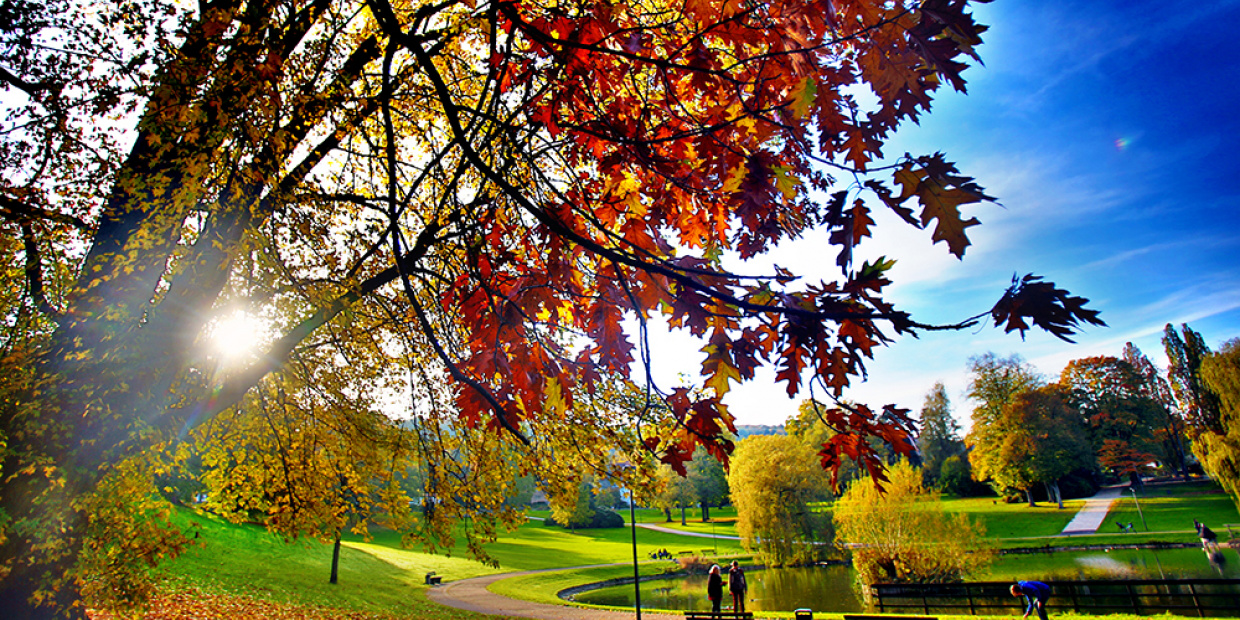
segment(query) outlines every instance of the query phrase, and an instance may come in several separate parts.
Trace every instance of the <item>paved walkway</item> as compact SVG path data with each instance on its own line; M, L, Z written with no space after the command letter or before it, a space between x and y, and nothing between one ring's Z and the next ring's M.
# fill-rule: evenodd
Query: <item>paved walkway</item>
M638 523L638 527L653 531L691 537L714 539L740 540L739 536L694 532L674 529L647 523Z
M542 570L500 574L462 580L432 587L428 591L428 598L438 604L474 612L499 616L545 620L633 620L636 616L636 611L614 611L545 604L509 598L489 591L488 586L497 581L521 575L570 569L557 568ZM642 617L663 620L679 616L642 611ZM590 568L595 566L584 566L572 568Z
M1103 523L1113 502L1120 497L1122 491L1129 487L1123 486L1103 488L1096 494L1088 499L1071 522L1067 524L1060 535L1067 536L1090 534L1094 534Z

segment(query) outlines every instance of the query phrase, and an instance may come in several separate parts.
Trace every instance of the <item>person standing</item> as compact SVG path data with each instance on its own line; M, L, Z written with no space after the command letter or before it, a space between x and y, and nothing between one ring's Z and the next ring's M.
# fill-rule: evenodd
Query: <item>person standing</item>
M1025 596L1026 607L1023 617L1027 618L1036 609L1040 620L1047 620L1046 604L1049 599L1051 591L1047 584L1036 581L1019 581L1010 587L1010 592L1015 597Z
M718 564L713 564L709 570L707 589L707 593L712 605L712 614L718 615L721 611L722 589L722 581L721 570Z
M737 561L733 559L729 572L729 577L728 586L733 598L733 611L740 613L745 612L745 599L747 588L747 584L743 570Z

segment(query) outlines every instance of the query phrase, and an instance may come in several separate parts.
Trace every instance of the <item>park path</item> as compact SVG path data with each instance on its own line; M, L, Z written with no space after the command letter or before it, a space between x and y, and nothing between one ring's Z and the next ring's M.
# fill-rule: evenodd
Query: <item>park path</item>
M653 531L691 537L714 539L735 540L740 540L739 536L706 533L702 533L686 531L645 523L637 523L638 527Z
M567 568L558 568L498 574L450 582L429 589L427 595L432 602L442 605L488 615L545 620L632 620L637 617L635 611L605 610L546 604L514 599L491 592L488 587L497 581L523 575L546 572L610 566L604 564ZM638 527L653 531L676 534L688 537L740 540L735 536L690 532L649 524L639 523ZM679 616L679 614L664 614L643 610L642 617L663 620Z
M633 620L636 616L636 611L618 611L545 604L509 598L492 592L487 589L490 584L503 579L535 573L596 567L609 565L593 565L580 567L548 569L499 574L461 580L431 587L427 593L428 599L438 604L464 610L490 615L541 620ZM662 620L680 616L655 613L644 609L641 617Z
M1114 486L1103 489L1088 499L1076 515L1065 527L1060 536L1066 536L1094 534L1103 523L1113 502L1119 498L1126 486Z

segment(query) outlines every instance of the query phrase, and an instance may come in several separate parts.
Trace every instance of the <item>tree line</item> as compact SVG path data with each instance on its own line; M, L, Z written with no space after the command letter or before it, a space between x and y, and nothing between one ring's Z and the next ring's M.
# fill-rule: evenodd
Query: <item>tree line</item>
M1141 477L1157 474L1186 477L1197 467L1220 483L1240 505L1235 464L1239 454L1237 415L1238 340L1231 340L1213 353L1200 335L1185 324L1178 329L1168 323L1162 336L1170 366L1162 372L1136 347L1129 342L1118 356L1092 356L1071 361L1052 382L1015 354L1005 358L989 353L970 359L967 396L977 403L971 413L972 429L962 437L941 382L930 391L922 408L918 446L926 482L951 493L972 494L980 481L1002 496L1022 495L1032 505L1036 489L1061 506L1065 493L1077 497L1093 493L1103 481L1141 484Z

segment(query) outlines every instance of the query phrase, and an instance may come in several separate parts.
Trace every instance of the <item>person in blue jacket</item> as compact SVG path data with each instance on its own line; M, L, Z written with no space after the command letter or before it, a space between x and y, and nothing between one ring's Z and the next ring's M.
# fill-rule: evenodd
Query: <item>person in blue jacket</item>
M1051 591L1047 584L1036 581L1019 581L1010 587L1010 592L1015 597L1025 596L1026 607L1023 617L1027 618L1036 609L1040 620L1047 620L1046 604L1049 599Z

